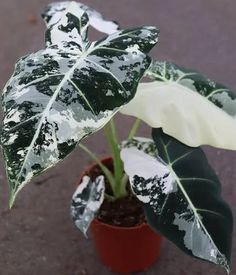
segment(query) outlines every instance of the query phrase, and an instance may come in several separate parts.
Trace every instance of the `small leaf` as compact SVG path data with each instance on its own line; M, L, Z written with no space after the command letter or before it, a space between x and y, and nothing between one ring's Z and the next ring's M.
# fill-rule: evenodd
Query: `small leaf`
M150 64L151 59L145 54L152 48L157 41L158 31L155 27L144 27L118 32L96 42L89 43L87 38L88 22L88 16L83 10L79 9L76 3L72 2L62 14L60 19L54 24L49 26L46 32L46 48L22 58L17 62L14 73L4 89L2 102L4 114L3 126L1 139L11 191L10 205L12 205L18 192L35 176L55 165L66 157L76 146L80 140L102 128L121 107L133 98L139 81Z
M136 147L126 148L121 151L121 157L124 162L124 168L129 177L132 189L138 199L144 203L144 208L148 222L152 227L174 243L185 252L190 255L219 265L223 267L229 272L233 223L232 213L227 205L223 200L221 196L221 188L219 180L210 166L203 152L200 148L191 148L166 135L159 129L153 129L153 136L159 155L155 157L142 151Z
M140 118L151 126L157 128L162 127L164 132L174 137L187 145L194 147L206 144L220 148L236 150L236 94L224 86L210 80L206 77L195 71L183 68L169 62L154 62L147 72L147 76L155 81L147 83L141 83L138 88L135 98L121 109L122 114L131 115Z
M72 198L71 209L71 215L77 228L87 237L86 233L91 223L95 217L100 208L104 200L105 188L104 176L99 176L93 182L88 176L84 176L81 183L77 188Z

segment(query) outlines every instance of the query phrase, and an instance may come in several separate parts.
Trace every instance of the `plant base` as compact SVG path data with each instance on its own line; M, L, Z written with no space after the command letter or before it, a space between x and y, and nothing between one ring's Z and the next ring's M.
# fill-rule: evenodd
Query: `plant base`
M160 249L162 237L156 233L145 223L131 227L122 227L108 224L95 219L92 223L90 228L91 228L97 254L103 264L113 271L121 273L138 272L146 269L152 265L160 256ZM97 165L93 164L86 169L83 175L91 173ZM110 157L101 160L108 168L112 161ZM79 182L81 182L82 176L81 178Z

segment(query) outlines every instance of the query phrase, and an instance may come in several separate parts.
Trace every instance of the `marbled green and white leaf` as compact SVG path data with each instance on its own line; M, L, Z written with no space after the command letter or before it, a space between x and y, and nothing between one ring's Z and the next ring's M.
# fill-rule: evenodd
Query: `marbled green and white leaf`
M151 156L135 148L126 148L121 151L121 156L124 163L124 168L130 179L132 189L140 201L144 202L144 208L148 222L151 226L177 245L181 249L190 255L220 265L229 272L233 223L232 214L228 206L223 200L221 196L221 189L219 180L210 166L203 152L200 148L194 148L186 146L173 138L165 134L159 129L153 129L153 136L159 155L158 157Z
M73 195L71 205L71 215L77 228L86 236L87 231L91 223L96 216L102 204L104 199L105 189L105 185L104 176L98 176L93 182L89 176L84 176L80 184Z
M10 204L12 204L19 190L36 175L53 166L66 157L75 147L81 139L93 133L103 127L120 108L134 97L138 82L150 64L150 58L145 54L157 43L158 30L153 27L144 27L118 32L99 41L91 43L87 41L88 15L82 10L78 10L76 5L73 1L58 22L50 26L46 33L46 48L22 58L17 62L13 75L4 88L2 101L4 116L1 140L3 148L11 191L11 199Z
M77 2L74 1L78 9L81 9L87 13L89 18L89 22L91 26L101 32L109 34L113 33L119 30L119 26L116 22L107 20L105 20L101 14L95 10L81 3ZM63 2L55 2L48 5L42 14L42 16L44 20L48 27L58 22L61 17L63 13L68 7L71 3L71 1L65 1Z
M210 145L220 148L236 150L236 94L224 86L210 80L206 77L195 71L183 68L168 62L154 62L147 72L147 76L151 77L155 81L148 83L141 83L138 88L135 98L120 110L123 114L135 116L143 120L152 127L162 127L163 131L190 146Z

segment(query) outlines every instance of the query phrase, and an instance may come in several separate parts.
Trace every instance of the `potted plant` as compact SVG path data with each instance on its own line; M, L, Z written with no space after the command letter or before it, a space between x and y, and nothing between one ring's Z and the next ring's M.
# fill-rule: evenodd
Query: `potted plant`
M96 165L85 171L73 196L71 207L71 213L77 227L85 234L91 223L95 233L101 225L107 229L105 235L95 236L98 246L108 238L110 228L115 225L105 225L99 221L106 221L112 206L123 201L125 205L131 199L142 210L135 227L139 230L146 228L150 237L147 247L154 245L154 255L148 265L159 255L155 248L160 244L160 237L152 231L145 222L190 255L216 264L230 271L230 264L233 221L231 210L221 197L220 182L199 146L207 144L215 147L236 150L235 116L236 112L235 94L225 87L192 70L186 69L169 62L153 61L147 54L158 41L158 29L154 27L143 27L125 30L119 30L118 24L106 20L97 12L82 4L75 2L61 2L49 5L43 15L47 28L45 36L46 45L44 49L21 58L16 64L15 71L3 90L2 104L4 113L1 140L11 192L10 206L12 206L19 191L33 178L63 160L78 145L96 160ZM118 112L133 116L144 121L152 127L152 139L134 137L140 121L135 122L126 141L120 143L117 138L116 129L112 117ZM80 143L82 139L104 127L106 136L112 150L112 159L99 160L90 150ZM102 39L94 42L89 42L87 35L89 24L109 35ZM151 82L141 83L142 76L150 77ZM131 232L128 239L134 234L131 228L124 231ZM122 233L118 233L112 239L119 239ZM133 271L143 268L137 264Z

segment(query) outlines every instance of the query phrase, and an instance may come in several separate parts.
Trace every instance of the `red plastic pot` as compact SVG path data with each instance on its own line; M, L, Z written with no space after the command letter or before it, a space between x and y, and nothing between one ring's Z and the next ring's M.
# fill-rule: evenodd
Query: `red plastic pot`
M161 236L156 233L146 224L128 228L115 226L103 223L95 219L91 224L91 228L96 250L101 262L114 272L125 273L143 271L149 267L158 259L160 254ZM103 164L111 163L112 159L110 158L101 159ZM86 169L83 175L95 166L95 164Z
M123 273L143 271L153 264L159 257L160 251L161 237L151 230L149 226L146 224L130 228L118 227L102 223L95 219L91 226L97 252L100 259L105 265L113 271Z

